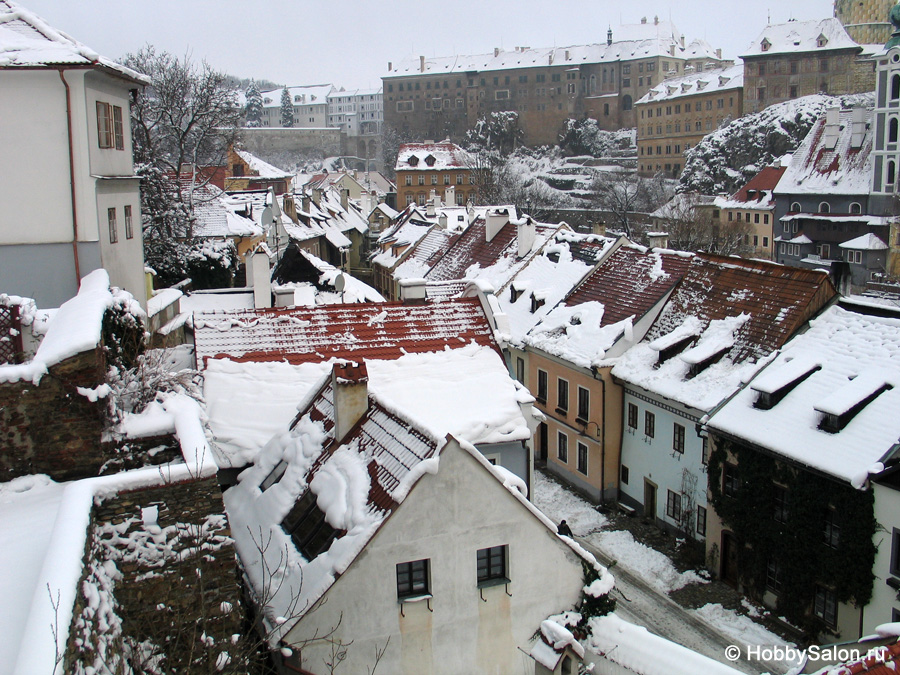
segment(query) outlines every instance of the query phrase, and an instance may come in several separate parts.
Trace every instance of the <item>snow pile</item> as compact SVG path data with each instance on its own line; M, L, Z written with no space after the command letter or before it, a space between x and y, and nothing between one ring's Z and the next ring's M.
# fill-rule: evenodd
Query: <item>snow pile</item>
M626 531L602 531L595 536L600 548L608 555L617 560L618 564L630 571L664 594L672 592L692 583L708 583L708 580L691 571L679 573L670 559L663 554L635 540L631 533Z
M78 294L60 307L32 361L19 365L0 365L0 383L31 380L36 386L48 369L66 359L95 348L100 344L103 318L106 311L114 305L114 298L109 286L108 272L101 268L90 273L82 279Z
M739 614L735 610L726 609L719 603L710 603L690 612L716 630L725 634L732 638L735 644L741 645L782 646L794 646L793 644L784 640L779 636L767 630L748 616Z
M572 649L580 659L584 657L584 648L567 628L548 618L542 622L540 628L540 638L529 653L536 661L552 671L556 668L561 654L567 647Z
M686 153L685 167L680 178L680 189L696 191L705 194L733 193L763 168L770 165L783 156L796 150L825 110L832 107L848 108L855 104L871 106L874 102L873 94L866 94L838 97L816 94L773 105L761 111L738 118L705 137Z
M608 660L620 665L631 672L652 675L664 673L668 675L738 675L740 671L651 633L645 628L624 621L614 614L590 619L591 636L588 642L588 648Z
M180 290L173 288L167 288L157 292L147 301L147 313L150 318L161 312L168 307L179 301L183 294Z
M571 362L583 368L590 368L601 363L606 353L631 327L631 318L603 326L604 305L594 300L571 307L560 305L555 308L525 337L524 342L528 345Z

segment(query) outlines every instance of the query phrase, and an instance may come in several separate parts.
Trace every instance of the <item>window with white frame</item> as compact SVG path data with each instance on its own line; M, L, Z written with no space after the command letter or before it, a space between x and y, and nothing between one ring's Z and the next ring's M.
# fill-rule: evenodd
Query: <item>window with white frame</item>
M644 435L650 438L654 438L655 434L655 414L649 411L645 411L645 422Z
M627 422L629 429L636 430L638 426L638 406L633 403L628 403L627 414Z
M569 396L569 385L568 381L558 377L557 407L558 410L564 413L568 410Z
M699 504L697 507L696 522L696 531L698 535L706 536L707 518L707 509Z
M678 423L674 423L673 432L673 449L675 452L683 454L685 445L685 427Z
M837 598L836 593L833 589L820 585L816 585L814 603L814 615L824 621L828 626L835 627L837 624Z
M669 489L668 491L667 506L666 513L668 517L677 522L679 522L681 518L682 495Z
M401 600L416 597L426 596L430 594L429 573L429 558L415 561L400 563L396 564L397 590L397 597Z

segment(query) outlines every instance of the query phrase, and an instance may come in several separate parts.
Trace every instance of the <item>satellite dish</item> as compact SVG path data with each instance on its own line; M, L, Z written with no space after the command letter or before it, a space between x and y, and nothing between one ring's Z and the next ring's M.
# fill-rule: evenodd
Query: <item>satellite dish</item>
M261 218L261 225L267 230L273 222L272 209L268 206L266 206L263 211Z
M335 278L334 282L334 286L337 292L343 292L345 288L345 284L346 284L344 275L341 273Z

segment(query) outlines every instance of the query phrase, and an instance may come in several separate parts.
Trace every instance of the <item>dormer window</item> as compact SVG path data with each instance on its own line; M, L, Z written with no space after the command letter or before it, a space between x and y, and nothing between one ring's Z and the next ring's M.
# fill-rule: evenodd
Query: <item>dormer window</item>
M515 284L511 284L510 289L510 302L514 304L522 294L523 290L516 288Z
M833 392L823 401L813 408L823 415L818 428L829 433L837 433L846 427L849 422L870 403L883 393L893 388L891 384L884 383L883 379L874 374L856 377L846 386Z
M687 379L694 378L712 365L716 363L724 357L727 352L731 349L731 346L727 346L720 349L702 360L690 363Z
M426 164L430 167L434 166L436 162L436 158L432 155L428 155L425 159Z
M657 366L663 363L681 353L696 341L696 336L688 336L658 351Z
M543 296L538 296L532 293L531 300L531 313L534 313L545 304L546 300Z
M797 202L795 202L791 204L790 209L789 209L791 213L799 213L801 210L801 205Z
M419 158L417 156L413 155L413 156L409 157L408 162L409 165L413 166L417 166L419 162Z
M769 51L770 48L772 43L766 38L764 38L760 44L761 51L765 52Z
M307 561L312 561L320 554L329 548L335 539L342 535L343 531L334 530L326 521L324 513L318 508L316 495L308 488L306 492L296 503L281 523L282 529L289 534L300 552Z
M802 358L793 358L779 367L763 374L751 384L751 389L759 394L753 404L756 409L765 410L771 409L776 405L800 384L816 372L821 370L821 365Z
M287 463L283 460L278 463L260 485L260 490L264 492L281 479L286 471Z
M826 46L828 43L828 39L823 35L825 34L820 34L817 39L816 43L818 48L822 48Z

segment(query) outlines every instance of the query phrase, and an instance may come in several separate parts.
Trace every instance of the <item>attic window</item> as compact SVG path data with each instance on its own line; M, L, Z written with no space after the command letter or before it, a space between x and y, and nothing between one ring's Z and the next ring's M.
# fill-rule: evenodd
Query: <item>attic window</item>
M436 162L436 158L432 155L428 155L425 159L426 164L430 167L434 166Z
M813 374L821 369L821 364L813 363L801 358L795 358L782 365L778 370L774 370L770 373L766 373L750 386L759 395L752 405L759 410L769 410L775 406L800 384Z
M334 540L344 533L336 530L325 521L325 515L317 506L316 495L308 489L302 498L296 502L281 524L285 532L289 534L300 552L307 561L311 561L324 551L328 549Z
M531 299L531 313L534 313L545 304L546 300L544 297L538 297L532 294Z
M826 46L828 42L828 39L823 35L825 34L820 34L818 38L817 39L817 47L821 48Z
M522 294L524 290L517 289L514 284L510 286L510 302L514 304Z
M764 39L761 43L761 51L766 52L771 48L771 43L768 39Z
M264 492L281 479L286 471L287 463L283 460L277 464L260 485L260 490Z
M884 383L882 379L874 375L856 377L845 387L834 392L813 409L823 414L818 428L829 433L837 433L846 427L849 422L870 403L883 393L894 388L891 384Z
M547 257L549 261L555 264L559 262L560 258L560 253L558 250L554 250L547 253Z
M732 345L728 345L723 347L701 360L693 362L688 361L690 364L689 370L687 375L687 379L695 377L711 366L716 363L731 349Z
M419 162L419 158L414 155L407 160L409 165L413 166L417 166Z
M684 351L689 346L693 344L697 337L692 335L683 338L672 344L664 348L659 350L658 354L657 365L661 364Z

